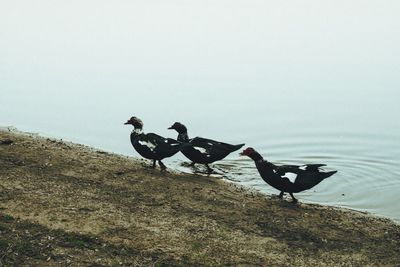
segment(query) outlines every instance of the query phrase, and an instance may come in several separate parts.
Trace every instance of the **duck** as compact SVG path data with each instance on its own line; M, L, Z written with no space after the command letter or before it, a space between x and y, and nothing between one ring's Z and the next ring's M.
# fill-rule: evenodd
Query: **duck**
M197 137L190 139L188 135L188 131L185 125L179 122L175 122L173 125L168 128L169 129L178 131L177 141L190 144L190 146L184 147L181 151L188 159L192 161L192 165L193 167L196 163L205 165L207 169L208 173L212 173L213 169L208 165L216 161L221 160L227 156L231 153L239 149L246 144L242 144L234 145L205 138Z
M323 164L309 164L297 166L298 165L282 165L278 166L266 160L252 147L249 147L240 153L240 155L249 157L254 161L260 175L265 182L276 189L281 191L278 197L282 199L285 192L289 193L292 199L292 203L297 203L298 201L293 195L293 193L297 193L311 188L315 186L325 179L336 173L338 171L329 171L325 172L319 168L327 165Z
M153 165L151 166L155 169L157 160L161 170L166 170L167 168L161 160L165 158L170 157L174 155L180 151L185 144L171 138L165 138L161 136L154 133L143 133L143 124L142 120L134 116L133 116L123 124L128 125L132 125L134 128L130 135L130 140L133 147L141 156L147 159L153 160Z

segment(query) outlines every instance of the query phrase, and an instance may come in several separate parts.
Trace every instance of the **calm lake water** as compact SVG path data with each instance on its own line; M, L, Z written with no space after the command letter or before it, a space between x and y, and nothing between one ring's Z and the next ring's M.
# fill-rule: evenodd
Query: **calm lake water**
M145 125L144 130L175 138L176 133L166 129L177 120L187 125L190 137L201 136L231 143L242 143L255 148L267 159L276 163L326 163L329 170L339 170L336 174L310 190L297 194L300 201L331 205L366 211L400 221L400 121L398 117L400 113L400 35L399 2L358 1L324 4L319 1L306 1L302 4L266 3L262 1L222 1L218 3L198 1L173 1L166 3L150 3L86 1L54 4L50 1L24 1L8 2L0 11L0 125L82 143L125 155L138 156L129 143L130 127L122 125L132 114L143 119ZM213 166L228 179L270 194L280 193L261 180L253 162L235 153ZM178 155L164 162L171 167L183 171L192 171L181 164L185 157Z

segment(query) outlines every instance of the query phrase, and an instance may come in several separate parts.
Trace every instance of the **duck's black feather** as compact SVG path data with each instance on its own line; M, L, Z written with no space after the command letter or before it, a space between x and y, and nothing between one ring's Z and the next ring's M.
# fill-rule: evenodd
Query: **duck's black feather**
M338 171L331 171L329 172L305 172L297 176L297 177L294 183L298 192L306 190L311 188L315 186L325 179L332 175L336 173Z
M196 137L192 139L188 142L194 147L198 147L202 148L205 154L208 155L214 159L217 160L221 159L227 156L228 154L241 148L244 144L238 145L233 145L213 140L200 137ZM190 149L190 147L189 147L184 149Z
M161 160L167 157L170 157L179 152L182 147L182 143L173 139L169 138L165 138L153 133L149 133L145 134L143 133L139 134L133 133L131 135L131 142L136 151L142 156L148 159Z
M188 145L170 138L165 138L159 135L152 133L148 133L146 134L142 132L143 124L141 120L136 117L131 117L125 124L125 125L129 124L134 126L134 130L132 132L130 136L130 140L132 145L137 152L144 158L153 160L153 168L157 160L162 169L166 168L164 164L160 161L163 159L172 156Z
M245 150L242 154L248 156L254 160L257 168L263 180L273 187L281 191L281 197L284 191L290 193L295 203L297 201L292 194L303 191L311 188L318 184L325 179L336 173L338 171L333 171L325 172L319 168L327 165L321 164L291 165L276 165L263 159L261 155L253 149L251 148ZM294 181L290 181L287 176L295 177ZM246 150L251 152L245 152Z
M241 148L245 144L234 145L214 140L201 137L196 137L192 139L189 139L186 126L182 124L177 122L168 129L175 129L178 133L177 140L183 142L190 144L191 145L182 149L182 153L189 159L194 163L207 164L223 159L231 153Z

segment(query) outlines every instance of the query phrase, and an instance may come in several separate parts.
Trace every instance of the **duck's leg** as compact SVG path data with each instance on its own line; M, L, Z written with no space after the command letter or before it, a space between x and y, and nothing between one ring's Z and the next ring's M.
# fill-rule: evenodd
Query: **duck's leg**
M190 167L194 167L195 166L195 162L191 162L189 165Z
M167 168L161 161L160 159L158 162L160 166L161 170L166 170Z
M210 174L214 171L213 170L211 167L210 168L208 164L204 164L206 165L208 174Z
M289 193L292 198L292 203L295 204L299 201L293 196L293 193Z
M156 160L153 160L153 163L152 168L155 168L156 166Z
M278 198L282 199L284 195L284 193L282 190L278 196Z

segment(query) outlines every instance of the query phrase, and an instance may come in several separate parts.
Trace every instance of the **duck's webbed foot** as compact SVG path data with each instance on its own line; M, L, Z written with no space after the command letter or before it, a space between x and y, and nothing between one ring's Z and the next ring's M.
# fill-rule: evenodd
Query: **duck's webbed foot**
M292 203L294 204L298 203L298 201L293 195L293 193L289 193L292 198Z
M189 165L190 167L194 167L195 166L195 162L191 162Z
M162 171L166 170L167 168L161 161L160 159L158 162L160 167Z

